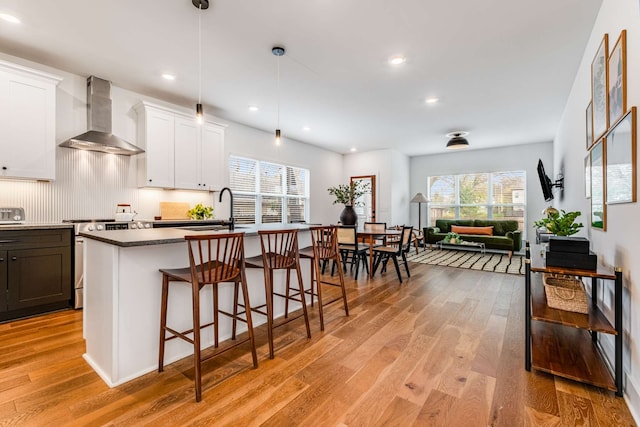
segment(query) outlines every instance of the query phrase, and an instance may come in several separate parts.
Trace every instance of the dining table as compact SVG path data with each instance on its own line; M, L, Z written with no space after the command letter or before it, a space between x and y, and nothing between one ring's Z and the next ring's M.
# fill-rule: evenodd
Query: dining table
M361 241L368 245L369 249L369 278L371 279L373 276L373 254L372 252L374 245L375 240L380 239L384 239L391 236L401 236L402 230L392 229L380 230L368 229L366 230L361 230L357 231L357 238Z

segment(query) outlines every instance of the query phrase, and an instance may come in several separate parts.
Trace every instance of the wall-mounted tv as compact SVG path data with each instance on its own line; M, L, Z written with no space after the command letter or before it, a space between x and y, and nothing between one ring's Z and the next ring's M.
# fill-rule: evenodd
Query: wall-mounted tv
M564 187L564 179L561 175L555 182L551 182L551 180L544 171L544 166L542 163L542 159L538 159L538 178L540 178L540 187L542 187L542 193L544 196L544 202L550 202L553 198L553 187L557 187L561 189Z
M554 199L552 189L554 185L546 174L544 168L542 161L539 159L537 170L541 186L545 201L550 201Z

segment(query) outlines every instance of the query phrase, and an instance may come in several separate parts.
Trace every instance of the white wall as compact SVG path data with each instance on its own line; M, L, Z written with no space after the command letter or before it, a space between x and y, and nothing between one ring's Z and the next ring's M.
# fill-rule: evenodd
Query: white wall
M151 189L137 189L135 157L83 151L56 147L56 181L50 182L0 180L0 206L17 206L25 208L28 222L52 222L73 218L113 218L116 203L130 203L139 214L138 219L150 219L159 214L159 201L183 201L193 205L197 203L214 204L217 218L228 218L228 203L225 197L223 204L217 204L217 193L194 191ZM275 151L272 135L237 123L224 121L214 117L206 117L210 120L228 125L225 132L225 159L231 153L266 160L271 160L308 168L310 173L312 199L311 204L311 221L325 223L336 222L326 188L339 183L342 172L342 155L302 143L285 139L282 147ZM56 112L56 144L86 131L86 78L9 55L0 52L0 59L48 72L63 77L57 89ZM190 108L172 105L160 100L113 86L112 91L112 103L113 133L135 144L137 136L137 117L132 107L143 100L190 113ZM228 174L225 167L225 176L228 181ZM3 145L9 141L0 141Z
M590 88L590 65L604 34L608 33L610 50L615 43L622 29L627 29L627 108L640 105L640 48L638 44L640 37L640 8L637 0L606 0L602 5L574 82L554 143L555 168L564 165L566 185L565 197L557 203L559 208L589 212L591 202L584 196L583 161L587 153L585 145L585 109L591 97ZM638 313L640 305L640 270L637 259L640 248L640 227L638 221L640 210L638 203L607 206L607 230L603 231L586 228L581 234L589 237L593 251L597 253L599 263L622 268L625 288L623 317L625 344L624 360L625 378L625 397L636 420L640 420L640 320ZM612 294L610 287L600 296L605 308L612 305ZM589 223L588 216L583 223ZM606 342L611 347L611 339Z
M428 198L427 185L427 177L437 175L482 172L489 172L525 170L527 183L527 209L525 215L526 230L523 236L529 239L534 238L532 223L541 217L541 212L548 204L544 201L536 169L538 159L542 159L550 179L555 180L555 174L552 168L553 144L549 142L523 145L501 148L461 151L435 155L411 157L410 197L421 191ZM411 224L418 224L418 211L416 206L411 207ZM422 227L427 225L426 215L428 210L426 204L422 204ZM555 193L556 197L561 194Z
M406 224L409 220L408 216L409 160L408 156L391 149L349 154L344 156L343 175L342 183L348 183L351 176L376 175L376 220L391 225ZM343 208L336 205L337 216Z

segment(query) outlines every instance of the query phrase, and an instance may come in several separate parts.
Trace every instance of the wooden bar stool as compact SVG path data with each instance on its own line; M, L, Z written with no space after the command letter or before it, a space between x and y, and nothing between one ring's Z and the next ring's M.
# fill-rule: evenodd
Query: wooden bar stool
M346 289L344 283L344 274L341 259L339 252L337 238L337 226L318 226L310 228L312 244L314 255L315 284L318 297L319 314L321 329L324 332L324 325L323 306L342 299L345 311L345 315L349 316L346 294ZM321 266L330 260L339 266L338 271L338 277L339 283L330 282L326 280L322 280L322 273ZM341 288L341 297L325 302L322 299L322 284L339 287ZM314 281L312 281L312 299L313 297L313 291Z
M265 292L265 304L251 308L253 311L266 316L269 346L269 358L274 359L273 329L283 325L302 316L304 317L307 334L307 338L311 338L309 322L300 267L298 245L297 230L264 230L258 231L261 243L262 255L245 259L247 268L262 268L264 272ZM274 295L285 299L287 314L284 319L277 324L274 323L273 302ZM273 274L274 270L286 270L286 294L275 292L273 286ZM290 300L302 303L302 315L288 318L288 303ZM291 280L291 270L295 270L297 275L298 287L294 296L289 291ZM266 307L266 312L262 310Z
M162 372L164 368L164 360L165 342L178 337L194 345L195 390L197 403L201 400L202 389L201 372L201 362L248 341L251 348L254 368L258 366L249 298L245 273L243 232L233 234L186 236L190 266L186 268L172 269L160 269L162 276L162 291L158 371ZM167 326L167 316L169 285L173 282L191 282L192 294L193 328L182 332L177 331ZM233 319L232 340L235 340L237 320L245 322L248 328L248 337L202 358L200 332L202 328L214 326L214 345L217 349L219 342L218 327L218 314L225 315ZM207 285L213 285L213 322L200 325L200 290ZM233 282L235 297L233 313L229 313L218 308L218 285L223 282ZM238 304L237 297L240 286L242 290L244 305ZM242 311L237 310L239 306L244 307ZM192 339L187 335L192 334Z

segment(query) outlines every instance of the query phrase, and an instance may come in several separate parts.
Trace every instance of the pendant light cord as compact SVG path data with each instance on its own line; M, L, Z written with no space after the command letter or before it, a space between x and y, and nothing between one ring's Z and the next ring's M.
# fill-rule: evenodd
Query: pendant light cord
M202 1L199 5L198 22L198 58L199 66L198 64L199 69L198 96L198 104L201 104L201 98L202 76L202 47L201 24Z
M277 129L281 128L280 127L279 125L280 117L280 55L277 60Z

